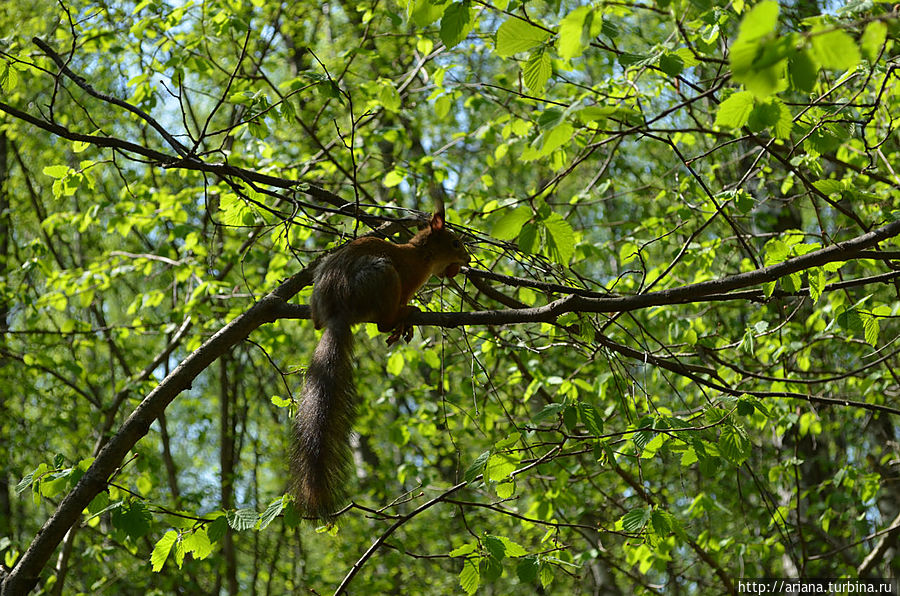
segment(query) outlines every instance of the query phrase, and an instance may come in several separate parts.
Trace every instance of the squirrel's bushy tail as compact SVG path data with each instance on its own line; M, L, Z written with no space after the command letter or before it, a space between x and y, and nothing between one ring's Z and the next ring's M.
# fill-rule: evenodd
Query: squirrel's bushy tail
M292 492L299 508L304 514L327 520L343 502L351 461L349 437L356 412L356 397L352 374L352 360L353 340L350 324L343 320L328 321L308 367L300 404L293 425L291 455Z

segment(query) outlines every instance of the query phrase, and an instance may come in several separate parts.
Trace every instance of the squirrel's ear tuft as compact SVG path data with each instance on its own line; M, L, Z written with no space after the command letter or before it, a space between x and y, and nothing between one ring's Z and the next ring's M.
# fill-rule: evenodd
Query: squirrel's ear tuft
M434 213L430 222L431 229L437 231L445 228L445 220L443 211L439 211Z

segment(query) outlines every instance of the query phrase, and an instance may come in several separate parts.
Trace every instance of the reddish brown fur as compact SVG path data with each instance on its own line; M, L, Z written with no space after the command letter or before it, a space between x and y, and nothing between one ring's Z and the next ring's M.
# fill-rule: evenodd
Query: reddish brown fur
M315 286L310 302L312 318L316 328L325 330L309 366L301 403L294 421L291 464L293 480L292 489L296 502L308 515L326 519L336 510L345 493L350 457L348 438L356 412L356 396L352 378L352 342L351 325L361 322L376 322L380 331L394 331L388 343L408 334L403 323L413 309L407 303L431 275L455 274L470 258L460 240L445 227L443 213L436 213L427 228L419 232L407 244L396 244L370 237L355 240L326 258L317 269L314 280Z

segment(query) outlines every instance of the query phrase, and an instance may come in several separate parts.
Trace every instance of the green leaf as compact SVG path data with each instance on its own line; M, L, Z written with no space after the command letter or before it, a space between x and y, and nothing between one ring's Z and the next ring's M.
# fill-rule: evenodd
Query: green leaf
M514 481L502 481L497 483L495 487L495 491L498 497L502 499L506 499L510 498L515 494L516 484Z
M256 511L252 509L246 508L227 512L226 517L229 525L233 530L242 531L254 528L258 519L258 515Z
M133 501L125 503L114 511L111 516L111 521L113 526L123 531L127 535L132 538L139 538L149 533L151 517L145 505L141 501L133 500Z
M212 553L213 549L212 544L205 529L199 528L184 537L183 542L184 549L186 553L191 553L194 558L198 560L202 560L206 558Z
M491 235L500 240L511 240L519 236L524 224L530 220L532 216L532 211L530 207L525 206L521 206L514 209L505 209L503 215L491 228Z
M480 573L477 559L473 559L469 558L464 561L462 570L459 576L460 585L465 592L471 596L473 594L477 591L480 581Z
M740 25L738 39L742 41L757 39L773 32L777 25L779 10L778 2L774 0L764 0L753 7L743 18Z
M398 186L404 180L405 176L405 172L401 170L397 170L395 169L388 173L383 179L382 184L387 188L392 188Z
M525 583L531 583L536 579L539 567L537 559L534 557L524 557L517 563L516 572L517 576L520 582Z
M505 479L518 467L519 461L518 457L512 454L506 453L498 453L490 455L484 472L486 480L494 482Z
M736 465L740 465L746 460L749 455L752 445L743 430L734 426L728 425L723 428L721 432L718 444L722 454Z
M48 176L58 179L65 178L69 174L70 170L69 166L61 165L51 165L43 168L42 173Z
M598 436L603 434L603 421L600 415L592 405L585 403L579 403L579 410L580 418L586 429L594 436Z
M403 370L405 362L403 355L400 351L395 351L390 356L387 363L386 370L391 376L398 376Z
M813 267L807 271L807 276L809 287L809 294L814 303L817 303L826 285L826 278L824 269L821 267Z
M470 7L468 2L454 2L447 7L441 20L440 33L441 39L448 49L454 47L464 39L472 28Z
M830 195L838 193L843 189L843 185L840 181L832 179L825 179L823 180L818 180L813 182L813 186L825 195Z
M598 35L602 27L602 15L589 6L581 6L573 10L560 21L557 47L560 57L566 60L570 60L581 55L588 46L590 39Z
M548 53L543 50L538 50L533 52L523 67L523 74L525 83L528 89L533 93L540 94L544 91L546 84L552 73L552 66L551 59Z
M18 82L18 72L3 60L0 64L0 91L4 91L7 95L11 95Z
M225 535L228 530L228 524L226 516L219 513L219 517L215 519L208 525L207 530L208 535L211 541L215 542L221 539Z
M817 77L817 67L807 52L801 51L791 55L788 61L788 71L791 87L797 90L805 92L809 92L813 90Z
M498 560L502 560L506 555L506 550L504 544L497 537L490 535L485 535L482 541L486 550L490 553L490 556Z
M156 544L153 549L150 560L153 572L160 572L179 534L174 530L169 530L164 535Z
M539 231L536 225L532 222L528 222L522 227L517 240L519 248L527 253L536 254L541 247Z
M624 530L631 533L638 533L645 527L651 516L652 512L651 508L637 508L631 510L620 518Z
M693 446L691 446L683 452L680 462L681 467L687 467L698 461L698 458L695 450Z
M485 451L477 457L464 473L464 480L467 482L472 482L477 476L483 472L486 463L491 455L490 451Z
M852 37L843 30L833 30L818 35L814 29L812 37L812 45L813 55L822 67L837 70L845 70L855 67L861 60L860 51Z
M458 557L466 555L476 551L477 549L477 545L473 543L466 543L449 552L447 556L454 557Z
M678 76L684 69L684 60L679 55L672 53L665 53L659 59L659 66L662 71L671 76Z
M511 557L521 557L527 554L527 551L517 543L504 536L497 536L496 538L503 543L506 556Z
M497 31L495 48L498 55L504 59L517 53L527 51L543 43L548 39L550 34L544 30L516 17L511 17L500 26Z
M873 21L867 25L860 39L860 46L863 53L870 62L875 62L885 41L888 29L886 23L879 21Z
M547 256L562 265L567 265L574 254L575 248L575 236L573 228L565 219L562 215L554 212L549 215L542 223L547 232Z
M261 530L265 529L281 512L284 508L284 496L271 502L264 512L259 516L258 523L258 529Z
M877 347L879 335L879 323L877 318L866 314L861 314L861 318L864 330L864 337L866 342L873 347Z
M407 11L409 17L417 27L422 28L429 26L440 18L444 11L444 3L435 3L428 0L414 0L408 3Z
M746 124L753 109L754 105L754 95L747 91L741 91L733 94L723 101L719 106L714 124L716 126L722 126L730 128L741 128Z

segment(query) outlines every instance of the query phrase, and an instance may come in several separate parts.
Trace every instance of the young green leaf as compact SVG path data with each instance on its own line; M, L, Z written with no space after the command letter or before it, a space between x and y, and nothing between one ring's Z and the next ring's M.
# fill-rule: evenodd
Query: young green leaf
M551 59L548 53L543 50L537 50L531 54L523 69L523 74L525 83L528 89L534 93L540 94L544 91L546 84L552 73L552 66Z
M502 217L493 225L491 232L494 237L501 240L511 240L516 238L520 233L523 225L532 218L532 211L530 207L525 206L521 206L514 209L506 209Z
M543 223L547 233L546 241L547 245L547 255L556 262L562 265L567 265L574 254L575 248L575 236L573 228L563 216L555 212L550 214Z
M478 559L468 558L464 560L462 571L459 576L460 585L465 592L471 596L476 592L480 583L480 575Z
M602 16L590 6L582 6L573 10L560 21L557 47L559 54L563 59L570 60L581 55L587 47L590 39L598 35L602 27Z
M550 33L517 17L511 17L500 26L497 31L495 48L498 55L504 59L517 53L527 51L545 42L549 37Z
M152 571L158 573L162 568L175 542L178 537L178 533L174 530L169 530L164 535L155 545L150 557Z
M743 127L747 122L754 105L754 98L753 94L747 91L739 91L731 95L720 104L715 119L714 125L737 129Z
M813 30L812 43L813 55L822 67L837 70L846 70L854 67L862 60L859 49L852 37L843 30L833 30L825 33L817 34Z
M448 49L453 47L460 43L467 35L472 28L470 7L467 1L451 3L446 9L441 20L440 31L440 35L441 39Z

